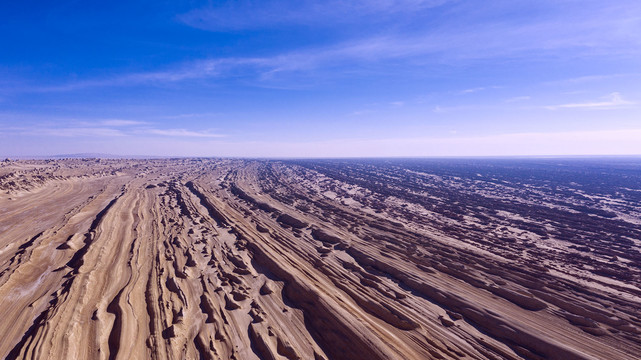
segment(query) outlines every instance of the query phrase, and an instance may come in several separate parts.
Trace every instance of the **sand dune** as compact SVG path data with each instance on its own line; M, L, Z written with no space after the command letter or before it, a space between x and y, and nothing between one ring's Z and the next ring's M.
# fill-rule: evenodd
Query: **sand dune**
M411 168L348 163L186 159L164 160L73 160L5 162L0 172L0 358L17 359L547 359L633 359L641 356L641 306L639 238L639 204L615 199L611 207L595 207L574 198L577 193L530 184L526 192L505 181L483 182L474 177L424 173Z

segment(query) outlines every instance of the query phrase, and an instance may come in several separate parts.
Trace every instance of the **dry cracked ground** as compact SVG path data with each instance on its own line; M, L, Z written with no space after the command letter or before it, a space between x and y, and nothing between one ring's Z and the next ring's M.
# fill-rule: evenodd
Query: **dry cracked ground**
M641 357L641 168L639 164L568 161L359 160L271 161L208 159L127 160L68 159L7 161L0 165L0 359L571 359L635 359Z

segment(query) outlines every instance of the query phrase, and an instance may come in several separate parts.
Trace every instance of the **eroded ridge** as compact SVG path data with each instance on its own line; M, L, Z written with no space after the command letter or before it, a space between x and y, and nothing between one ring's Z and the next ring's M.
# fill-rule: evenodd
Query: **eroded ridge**
M641 356L641 206L641 164L537 161L389 160L264 161L207 159L133 160L76 160L4 162L0 169L0 358L15 359L460 359L632 359Z

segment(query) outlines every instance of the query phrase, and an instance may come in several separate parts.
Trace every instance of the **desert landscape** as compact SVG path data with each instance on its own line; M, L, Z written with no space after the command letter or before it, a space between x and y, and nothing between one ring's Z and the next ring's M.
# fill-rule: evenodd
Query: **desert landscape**
M0 170L0 359L495 359L638 359L641 355L641 166L639 159L476 159L258 160L190 158L140 160L78 159L3 161Z

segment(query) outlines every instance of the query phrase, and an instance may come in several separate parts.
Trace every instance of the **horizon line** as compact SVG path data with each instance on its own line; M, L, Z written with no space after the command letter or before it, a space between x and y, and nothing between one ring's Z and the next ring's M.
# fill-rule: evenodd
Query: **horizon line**
M641 159L641 154L588 154L520 155L440 155L436 156L424 155L380 156L307 156L303 157L289 156L218 156L214 155L206 156L188 155L184 156L172 155L126 155L91 153L78 153L74 154L44 155L8 156L0 156L2 161L39 160L94 159L125 160L160 160L183 159L236 159L259 160L338 160L361 159L365 160L370 159L579 159L612 158L637 158Z

